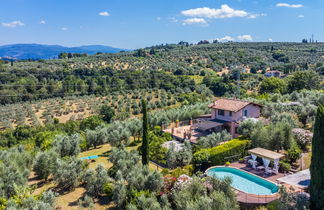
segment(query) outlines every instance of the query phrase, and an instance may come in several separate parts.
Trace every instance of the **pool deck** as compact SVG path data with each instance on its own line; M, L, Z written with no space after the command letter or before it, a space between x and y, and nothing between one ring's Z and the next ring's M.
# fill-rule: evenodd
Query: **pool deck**
M279 194L269 195L271 196L265 195L254 195L250 194L240 191L236 190L237 199L240 203L251 204L266 204L278 199L280 195ZM253 174L258 176L275 183L280 185L280 182L276 180L280 178L281 178L285 176L285 174L281 173L270 175L265 175L263 171L258 171L249 167L247 167L245 163L244 163L235 162L230 164L230 167L235 167ZM288 190L290 186L290 185L284 184L285 185Z
M174 137L182 141L184 140L184 135L186 132L190 132L191 134L190 142L193 143L197 143L197 140L201 137L206 136L211 133L207 132L201 132L190 128L193 126L189 125L184 125L186 126L182 126L174 128L174 131L172 135L172 130L173 129L169 128L162 131L165 132L169 133Z
M310 184L310 179L311 179L310 175L310 171L309 169L305 169L307 170L300 171L294 174L291 174L284 177L278 179L278 181L282 182L283 183L289 184L296 187L305 190L303 189L307 189Z

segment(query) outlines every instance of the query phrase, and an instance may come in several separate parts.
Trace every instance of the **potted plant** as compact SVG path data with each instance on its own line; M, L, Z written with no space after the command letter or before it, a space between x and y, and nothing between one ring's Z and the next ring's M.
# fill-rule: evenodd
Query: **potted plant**
M239 161L239 163L244 163L244 159L242 158L240 158Z
M225 166L229 166L230 164L230 162L228 160L225 164Z

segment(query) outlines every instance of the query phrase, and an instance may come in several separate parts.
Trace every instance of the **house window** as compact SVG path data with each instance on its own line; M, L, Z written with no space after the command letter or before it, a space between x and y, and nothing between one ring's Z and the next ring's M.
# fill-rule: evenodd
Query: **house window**
M248 114L248 110L244 110L244 116L247 116Z
M229 111L229 116L232 116L232 111Z
M218 110L218 115L223 116L225 115L225 111L223 110Z

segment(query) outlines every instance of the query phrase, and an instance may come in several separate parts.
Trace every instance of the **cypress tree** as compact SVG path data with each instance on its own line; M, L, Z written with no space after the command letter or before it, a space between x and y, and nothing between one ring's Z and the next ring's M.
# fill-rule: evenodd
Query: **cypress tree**
M310 171L311 175L310 194L310 207L315 210L324 209L324 106L322 104L318 107L316 119L314 127L314 135L312 141L312 155Z
M143 132L142 145L141 150L142 148L142 161L143 165L147 165L149 160L148 159L148 128L147 111L147 105L145 100L143 98L142 102L142 106L143 122Z

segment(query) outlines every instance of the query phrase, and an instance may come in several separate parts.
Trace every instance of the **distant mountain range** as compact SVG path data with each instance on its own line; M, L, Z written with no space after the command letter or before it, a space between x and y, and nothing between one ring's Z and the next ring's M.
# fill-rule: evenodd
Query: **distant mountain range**
M0 46L0 57L10 59L8 58L20 59L18 60L25 59L46 59L57 58L59 53L63 52L72 53L81 53L94 54L98 52L107 53L114 53L119 52L124 50L127 51L129 50L110 47L111 46L95 45L91 45L76 47L66 47L58 45L53 45L31 44L14 44L10 45L6 45Z

